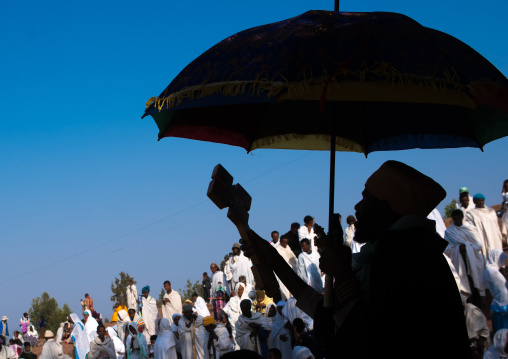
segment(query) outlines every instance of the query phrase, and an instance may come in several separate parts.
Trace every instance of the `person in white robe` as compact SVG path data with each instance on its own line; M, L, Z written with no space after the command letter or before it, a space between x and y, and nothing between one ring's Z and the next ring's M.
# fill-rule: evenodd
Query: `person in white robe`
M487 320L484 314L481 309L474 305L470 303L464 303L464 313L468 335L471 345L474 345L479 348L482 354L489 348L491 344L490 335L490 329L488 325Z
M170 281L166 280L163 285L166 292L164 295L162 303L162 317L167 319L171 325L173 321L172 316L177 313L182 315L182 301L181 296L179 292L172 289Z
M128 314L126 310L121 309L117 314L118 318L117 325L117 337L125 344L125 340L128 333L128 329L127 327L130 322L130 319Z
M297 318L301 318L304 322L306 326L309 330L313 330L313 319L310 317L296 306L297 301L294 297L290 297L286 302L282 310L282 314L284 318L291 323Z
M176 339L174 335L170 329L171 325L167 318L162 318L160 322L160 328L159 333L155 342L154 349L154 359L177 359L176 343Z
M175 348L176 352L180 354L181 356L181 346L179 338L179 328L178 324L181 317L181 314L177 313L172 316L173 322L170 327L170 330L173 334L175 338L176 344Z
M224 272L220 271L217 263L212 263L210 266L211 272L212 270L211 283L210 294L210 298L214 298L215 296L216 289L222 285L222 286L226 291L227 295L230 296L230 289L225 276Z
M318 252L312 250L309 240L305 238L301 240L302 253L298 257L298 269L297 274L305 283L309 285L315 290L319 293L323 293L323 281L319 267L319 260L320 256Z
M252 312L251 308L252 302L247 299L241 300L240 306L242 314L239 317L235 326L235 339L240 349L245 349L254 351L261 355L261 350L259 334L260 327L264 329L264 330L269 332L271 329L265 317L259 312Z
M16 354L15 353L9 346L10 345L5 345L5 343L1 343L1 339L0 341L0 359L14 359L16 358Z
M204 318L192 312L192 305L187 304L183 306L183 315L179 321L179 337L181 345L181 349L182 359L204 359L204 344L205 330L203 324L203 319Z
M205 341L204 343L205 355L205 359L219 359L223 355L227 353L235 350L234 344L230 338L229 333L226 327L223 323L217 323L213 316L208 316L203 318L203 325L206 331Z
M356 250L352 253L357 253L358 249L361 248L361 244L354 241L355 229L355 225L356 219L353 215L349 215L346 220L346 221L348 225L344 231L344 245L348 246L352 249L354 245Z
M99 325L97 331L97 336L90 344L90 359L101 359L103 358L116 359L116 352L112 337L106 335L107 331L103 325Z
M246 299L250 300L245 290L245 285L241 282L236 285L235 290L231 294L231 298L223 309L224 313L228 316L227 319L231 327L235 350L239 350L240 349L236 342L235 338L236 330L235 328L236 322L241 314L240 304L241 300Z
M317 252L317 247L315 244L315 239L316 235L314 231L313 226L315 222L315 219L311 216L308 215L304 217L304 223L298 230L298 240L301 242L302 239L306 238L308 239L312 249L312 251Z
M118 333L113 327L109 327L106 329L109 336L113 342L115 351L116 353L116 358L119 359L123 359L125 355L125 345L123 341L118 337Z
M500 271L500 268L504 266L508 256L502 250L495 248L489 253L486 267L482 274L482 282L489 290L493 298L491 303L492 325L494 332L502 328L508 328L508 292L506 279Z
M71 313L69 316L69 321L73 324L73 328L71 334L71 339L74 344L74 359L85 359L87 354L90 352L90 342L83 323L79 319L76 313Z
M470 275L474 286L477 289L481 296L485 296L485 289L481 280L482 273L485 266L486 259L484 255L484 250L482 246L483 242L479 238L477 228L468 223L463 221L464 215L461 210L454 210L451 215L453 223L446 229L444 239L448 241L448 245L444 252L451 260L457 272L464 287L469 289L468 293L461 293L469 297L472 293L469 283L469 277ZM461 253L461 246L465 247L467 264Z
M126 340L126 346L125 344L128 359L148 359L148 347L146 339L142 332L145 326L142 319L138 319L138 323L132 322L128 324L129 333Z
M255 287L251 284L247 283L246 278L245 276L240 276L239 279L239 283L242 283L244 286L244 292L243 297L245 297L245 296L251 300L252 301L256 300L256 294ZM244 299L246 298L241 298Z
M292 334L290 330L287 325L288 319L284 318L283 314L283 309L287 302L280 300L276 305L277 312L275 319L272 321L269 344L270 342L270 348L276 348L280 350L282 354L282 359L290 358L292 354L291 340Z
M59 345L62 341L63 331L65 324L66 323L60 323L60 326L57 331L56 337L56 341Z
M502 214L502 226L501 230L502 234L506 242L506 240L508 236L508 180L503 181L502 194L502 202L501 206Z
M194 302L193 311L194 312L203 317L206 317L210 316L210 313L205 301L205 300L196 293L193 293L193 298Z
M445 233L446 229L446 226L442 217L439 211L438 211L436 207L433 211L428 214L427 218L431 220L435 221L437 235L438 233L441 238L444 238Z
M474 195L473 200L475 204L475 208L470 210L466 213L466 221L477 228L481 240L484 244L485 251L484 255L487 256L492 249L497 248L502 250L502 238L496 213L492 208L485 206L485 196L479 193Z
M465 302L466 304L467 299L471 294L471 289L468 283L464 281L462 281L453 263L447 254L443 253L444 258L447 260L449 266L455 280L460 296L463 306Z
M92 342L97 336L97 330L98 324L97 320L93 317L91 312L88 308L84 313L84 317L86 321L85 324L85 330L87 334L89 342Z
M224 266L223 271L226 277L227 282L230 289L234 288L233 277L229 263L230 260L232 255L231 256L227 255L226 255L224 259L225 259L225 263Z
M284 259L293 270L297 274L298 262L297 258L294 253L289 246L289 239L286 235L282 235L279 241L279 245L276 248L278 252ZM286 286L277 278L279 284L282 300L286 300L292 296Z
M156 336L155 323L158 318L158 311L156 301L154 298L149 295L150 289L148 285L142 288L142 316L146 327L143 333L147 342L150 342L150 337L155 334Z
M230 259L229 263L232 276L232 280L234 285L240 281L239 278L241 276L245 276L247 284L255 285L251 268L252 264L251 260L244 255L240 248L240 243L235 243L232 248L233 255Z
M127 308L134 308L137 312L138 308L138 294L137 289L133 281L134 280L129 280L129 284L126 288L127 302Z
M508 358L508 352L507 348L508 340L508 329L501 329L494 333L493 343L487 352L486 351L482 359L504 359Z
M461 187L459 190L459 201L455 204L456 208L454 209L460 209L465 214L470 210L474 208L475 208L475 204L473 203L473 199L470 195L469 193L469 189L466 187Z
M69 355L64 354L63 351L62 346L55 341L53 332L50 330L46 330L44 334L46 341L43 346L39 359L70 359Z

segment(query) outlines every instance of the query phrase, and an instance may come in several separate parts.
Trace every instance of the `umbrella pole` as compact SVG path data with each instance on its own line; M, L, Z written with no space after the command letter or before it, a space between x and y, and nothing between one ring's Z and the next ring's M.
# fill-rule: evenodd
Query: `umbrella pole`
M336 140L335 129L335 125L332 120L332 129L330 151L330 173L329 196L329 207L328 230L328 235L329 237L328 242L332 241L333 230L334 226L333 224L334 212L334 193L335 171L335 154L336 150L335 146ZM323 304L325 308L333 308L333 277L327 274L325 277L324 300Z

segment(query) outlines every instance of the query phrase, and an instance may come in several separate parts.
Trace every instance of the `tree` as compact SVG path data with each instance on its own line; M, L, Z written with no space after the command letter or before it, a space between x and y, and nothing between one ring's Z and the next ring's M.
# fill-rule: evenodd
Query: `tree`
M193 301L192 294L195 292L200 296L202 297L204 292L202 284L198 281L194 284L191 283L190 279L187 279L187 281L186 286L184 290L180 289L178 290L182 298L182 301L189 300Z
M448 204L445 208L445 218L451 218L451 212L456 209L457 200L453 199L450 204Z
M34 326L37 330L40 330L39 321L40 316L43 316L45 320L45 328L50 330L56 333L61 323L66 321L68 316L72 312L69 306L65 304L60 308L55 298L50 297L48 293L44 292L41 296L32 300L32 305L28 312L30 318Z
M121 305L126 305L126 288L129 284L129 280L133 280L133 283L136 284L136 281L129 274L124 272L119 273L120 278L115 277L114 281L111 285L111 289L113 294L109 299L116 304L117 302ZM115 309L115 306L112 307Z
M162 288L160 293L158 299L156 299L156 302L157 308L161 308L162 307L162 303L164 295L166 292L164 288Z

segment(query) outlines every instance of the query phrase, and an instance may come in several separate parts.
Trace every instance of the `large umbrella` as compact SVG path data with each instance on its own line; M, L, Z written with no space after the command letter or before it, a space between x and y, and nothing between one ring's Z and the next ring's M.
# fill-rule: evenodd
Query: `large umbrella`
M347 13L335 11L309 11L301 15L282 21L245 30L223 40L205 52L184 68L160 95L149 99L143 117L151 114L159 128L159 137L180 137L222 143L242 147L249 151L259 148L330 150L330 191L329 228L332 228L335 151L369 152L418 148L432 148L483 147L486 143L508 135L508 80L488 60L459 40L442 32L425 27L405 15L383 12L361 13Z

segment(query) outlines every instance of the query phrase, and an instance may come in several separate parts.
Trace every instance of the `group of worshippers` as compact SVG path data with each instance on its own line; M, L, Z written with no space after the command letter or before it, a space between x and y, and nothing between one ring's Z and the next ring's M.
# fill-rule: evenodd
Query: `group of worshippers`
M452 222L448 228L441 234L448 243L444 252L456 281L465 310L465 315L472 347L479 347L480 351L488 349L491 335L483 314L484 310L490 310L492 322L492 333L496 333L501 329L508 328L508 289L505 275L501 272L504 268L507 257L503 248L507 241L503 233L504 223L500 227L499 214L485 204L486 198L482 193L476 193L471 197L468 187L460 187L459 192L459 201L451 214ZM503 211L506 211L505 194L508 187L506 180L503 184ZM487 289L492 297L490 308L483 308L486 301Z

